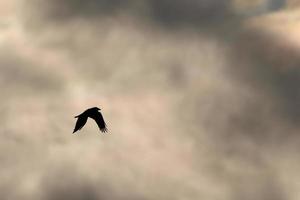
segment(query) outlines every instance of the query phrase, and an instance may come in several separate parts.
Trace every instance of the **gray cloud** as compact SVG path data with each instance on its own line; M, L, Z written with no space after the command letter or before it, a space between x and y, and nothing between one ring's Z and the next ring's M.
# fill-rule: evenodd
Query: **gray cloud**
M53 1L45 0L36 2L33 0L30 2L34 2L32 9L35 11L29 13L35 13L50 21L58 23L64 22L76 19L93 20L125 13L139 19L144 19L144 23L149 20L165 27L176 27L191 26L197 29L206 29L214 24L220 24L225 20L232 17L233 13L230 7L230 2L227 0L215 0L211 1L203 0L191 0L185 1L175 0L144 0L140 1L134 0L127 0L123 1L117 0L110 1L106 0L97 0L77 1L65 0L59 1L55 0ZM35 19L31 17L31 21Z
M240 39L238 40L234 56L238 55L243 61L251 65L253 67L242 68L237 70L244 79L246 80L260 91L271 95L277 107L276 109L283 119L286 119L297 125L300 118L300 113L298 109L294 109L299 106L300 98L300 94L297 86L300 82L300 71L298 67L300 63L299 51L294 47L283 46L279 44L284 44L284 41L277 41L280 40L284 40L279 37L272 37L259 30L255 32L244 32L244 34L240 35ZM271 48L273 52L269 52ZM283 52L282 49L286 49Z
M2 36L9 51L0 54L1 90L7 91L1 99L1 148L0 159L6 164L1 166L0 196L11 200L23 198L32 200L39 199L86 199L90 200L101 199L243 199L293 199L293 188L297 186L298 142L298 94L296 90L298 83L298 54L291 55L275 53L266 47L275 42L273 38L259 36L260 30L240 32L242 19L229 20L232 14L227 1L171 1L167 0L129 1L48 1L44 0L28 2L16 19L6 27L7 35ZM87 107L100 105L109 124L110 134L100 136L91 121L78 135L71 135L74 123L73 116ZM290 70L282 71L279 63L286 64Z

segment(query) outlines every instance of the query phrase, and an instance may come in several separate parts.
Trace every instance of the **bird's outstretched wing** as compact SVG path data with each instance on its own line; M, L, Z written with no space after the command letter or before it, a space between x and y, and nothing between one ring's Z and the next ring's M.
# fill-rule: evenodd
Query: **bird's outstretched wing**
M87 116L81 115L77 116L74 118L78 118L73 132L74 133L79 130L86 124L87 120Z
M88 116L95 120L99 128L102 132L106 132L108 131L107 126L105 122L101 113L99 112L94 112L92 113Z

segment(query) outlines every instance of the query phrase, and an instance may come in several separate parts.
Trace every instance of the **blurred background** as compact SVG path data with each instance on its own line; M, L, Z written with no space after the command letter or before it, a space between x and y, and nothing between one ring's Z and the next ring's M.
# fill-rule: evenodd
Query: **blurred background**
M0 86L1 90L0 119L0 200L64 200L68 199L83 200L273 200L299 200L300 196L300 123L300 36L300 0L91 0L1 0L0 5ZM109 127L109 134L101 134L91 119L78 134L72 134L75 123L74 116L93 106L100 107Z

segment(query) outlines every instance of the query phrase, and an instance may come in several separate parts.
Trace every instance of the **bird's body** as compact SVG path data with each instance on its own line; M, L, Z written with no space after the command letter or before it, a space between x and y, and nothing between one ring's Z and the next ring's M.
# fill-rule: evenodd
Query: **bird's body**
M79 130L86 124L88 117L94 119L98 126L101 132L107 132L107 129L106 124L101 113L98 111L102 109L95 107L88 109L79 115L74 117L77 118L78 118L73 132L74 133Z

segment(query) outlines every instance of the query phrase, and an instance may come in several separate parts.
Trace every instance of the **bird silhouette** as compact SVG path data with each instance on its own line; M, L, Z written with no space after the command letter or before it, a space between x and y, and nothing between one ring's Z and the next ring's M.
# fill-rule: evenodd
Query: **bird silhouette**
M79 115L75 116L75 118L78 118L73 132L74 133L79 130L86 124L88 117L94 119L98 126L101 132L106 132L108 131L107 126L104 120L102 114L98 111L101 110L101 109L97 107L93 107L86 110L82 113Z

